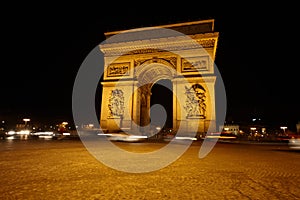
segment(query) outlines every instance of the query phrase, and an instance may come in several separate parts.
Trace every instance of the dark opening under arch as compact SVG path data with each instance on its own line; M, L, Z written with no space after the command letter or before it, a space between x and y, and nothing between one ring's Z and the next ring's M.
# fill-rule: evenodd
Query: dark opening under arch
M173 128L173 89L171 80L167 79L162 79L153 84L151 90L150 107L155 104L159 104L165 108L167 115L166 124L165 122L164 128ZM150 111L151 125L157 125L161 124L161 120L159 118L151 117L154 114Z

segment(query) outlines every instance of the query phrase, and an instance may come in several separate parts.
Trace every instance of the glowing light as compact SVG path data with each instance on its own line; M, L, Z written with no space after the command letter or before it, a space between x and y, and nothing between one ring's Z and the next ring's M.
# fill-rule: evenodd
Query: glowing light
M175 139L184 140L197 140L197 138L191 137L177 137L179 136L175 137Z
M39 136L43 135L46 136L44 135L50 136L48 135L53 135L53 132L47 131L45 132L36 132L31 134L34 135L38 135Z
M285 130L288 128L285 126L283 126L279 128L283 129L283 130L285 134Z
M29 135L30 131L28 130L22 130L16 133L18 134L25 135Z
M13 135L17 132L13 131L8 131L7 135L8 134L9 135Z
M147 136L133 135L128 136L131 138L147 138Z

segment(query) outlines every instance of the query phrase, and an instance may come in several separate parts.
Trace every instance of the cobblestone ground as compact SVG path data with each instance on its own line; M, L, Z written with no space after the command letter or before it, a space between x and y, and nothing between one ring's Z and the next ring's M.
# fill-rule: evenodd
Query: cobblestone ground
M126 173L112 169L104 165L96 159L85 149L80 140L77 141L39 141L29 142L22 141L9 143L0 141L0 167L1 171L0 186L0 199L49 199L53 200L84 199L90 200L103 199L182 199L269 199L300 199L300 153L290 151L284 146L237 144L220 143L203 159L197 158L201 143L197 141L188 149L184 155L170 165L160 170L142 174ZM121 143L119 147L133 151L149 151L159 148L165 144Z

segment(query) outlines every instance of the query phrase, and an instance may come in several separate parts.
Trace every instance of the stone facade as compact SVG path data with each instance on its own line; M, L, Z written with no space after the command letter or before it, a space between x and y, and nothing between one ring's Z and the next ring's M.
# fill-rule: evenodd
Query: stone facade
M167 79L172 82L173 100L173 129L177 130L179 127L187 133L195 129L199 132L206 132L209 126L212 130L216 127L215 100L215 90L214 90L216 78L214 74L214 63L219 33L213 31L214 20L205 20L200 21L160 26L158 28L175 30L178 31L182 30L181 35L160 36L156 33L154 38L151 34L140 36L143 31L152 31L151 27L127 32L137 34L133 37L117 38L110 42L99 45L100 50L104 53L104 73L102 85L102 94L100 127L108 132L113 132L122 130L129 130L132 132L147 132L150 127L146 127L150 122L150 107L151 87L158 81L162 79ZM108 39L123 32L115 32L105 33ZM187 36L184 32L190 33Z

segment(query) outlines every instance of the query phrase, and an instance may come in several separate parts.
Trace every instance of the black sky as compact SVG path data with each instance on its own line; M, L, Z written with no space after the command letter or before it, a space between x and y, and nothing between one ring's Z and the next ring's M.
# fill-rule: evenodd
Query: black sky
M3 24L2 51L1 82L0 117L14 116L10 120L19 120L26 116L37 120L72 119L72 89L76 74L81 64L90 51L104 40L104 32L109 31L126 29L213 18L215 19L215 31L220 33L215 62L222 76L225 86L228 105L227 119L231 121L248 121L254 116L273 123L295 125L300 119L299 93L298 50L299 41L295 27L298 23L296 15L284 15L276 11L235 13L188 16L124 16L120 17L112 16L107 16L85 20L65 18L55 18L39 16L26 17L7 21Z

